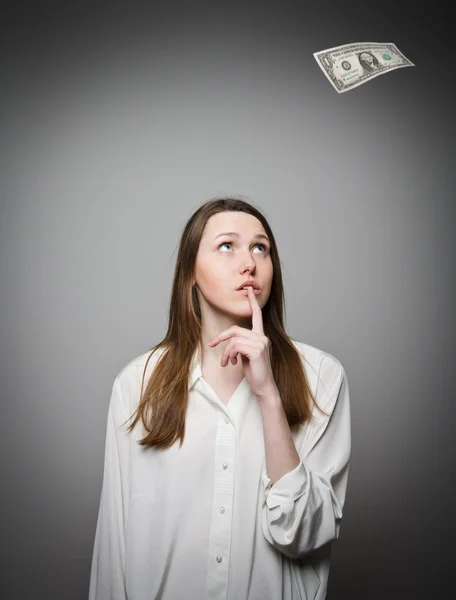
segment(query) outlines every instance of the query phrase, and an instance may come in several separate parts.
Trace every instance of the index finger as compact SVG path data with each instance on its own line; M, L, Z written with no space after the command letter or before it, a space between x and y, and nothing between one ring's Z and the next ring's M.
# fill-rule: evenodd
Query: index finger
M248 286L248 298L249 298L252 311L252 331L263 335L264 333L263 327L262 312L255 295L251 286Z

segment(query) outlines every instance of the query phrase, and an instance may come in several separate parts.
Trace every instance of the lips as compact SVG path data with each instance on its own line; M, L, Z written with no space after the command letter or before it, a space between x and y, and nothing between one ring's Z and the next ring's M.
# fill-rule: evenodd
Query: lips
M245 287L251 286L254 290L258 290L260 289L258 285L254 280L249 280L251 281L246 281L237 288L238 291L242 290Z
M242 294L246 296L248 296L249 293L247 289L238 289L240 290L235 290ZM253 292L255 296L260 294L261 293L259 289L253 289Z

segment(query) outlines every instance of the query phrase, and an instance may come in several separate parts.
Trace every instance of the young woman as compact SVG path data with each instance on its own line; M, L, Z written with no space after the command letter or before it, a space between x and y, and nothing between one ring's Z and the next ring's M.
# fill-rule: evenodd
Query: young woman
M338 538L346 492L351 444L349 392L344 366L333 356L303 342L293 341L285 331L283 321L284 296L279 256L273 234L265 217L252 205L236 198L222 198L203 203L187 222L179 246L170 305L168 330L163 341L125 366L114 380L108 414L103 481L94 545L89 600L260 600L323 599L326 595L332 542Z

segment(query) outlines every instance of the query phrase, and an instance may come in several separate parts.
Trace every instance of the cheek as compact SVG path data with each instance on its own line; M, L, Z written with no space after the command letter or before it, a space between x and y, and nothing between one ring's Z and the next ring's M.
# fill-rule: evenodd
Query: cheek
M204 276L201 281L202 289L206 296L210 298L219 298L223 296L227 286L226 276L225 278L220 272L213 270L211 272L206 272Z
M206 293L212 297L222 296L223 287L222 282L221 280L216 280L212 279L210 282L206 282L205 290L208 292Z

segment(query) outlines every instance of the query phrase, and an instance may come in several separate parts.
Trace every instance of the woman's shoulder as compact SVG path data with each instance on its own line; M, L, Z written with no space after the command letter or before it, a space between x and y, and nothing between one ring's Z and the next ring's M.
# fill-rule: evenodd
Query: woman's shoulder
M345 374L344 367L339 359L327 351L309 344L292 339L293 343L302 357L306 372L312 391L316 394L320 396L322 392L325 394L330 393L332 389L342 378Z
M145 367L147 363L147 368L144 380L144 389L147 384L148 379L164 348L160 348L152 353L151 349L135 357L127 362L118 373L115 379L115 384L117 384L123 397L126 410L134 411L139 400Z
M302 356L307 376L312 393L318 405L325 413L321 413L314 405L312 412L313 421L302 428L295 441L297 447L301 448L302 456L308 453L322 436L334 411L345 376L345 370L340 360L325 350L316 347L303 342L292 340L294 344Z
M334 370L335 369L342 367L341 361L336 357L327 351L304 342L299 341L292 339L293 343L305 360L308 363L313 366L321 366L325 362L327 366Z

